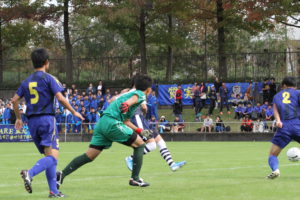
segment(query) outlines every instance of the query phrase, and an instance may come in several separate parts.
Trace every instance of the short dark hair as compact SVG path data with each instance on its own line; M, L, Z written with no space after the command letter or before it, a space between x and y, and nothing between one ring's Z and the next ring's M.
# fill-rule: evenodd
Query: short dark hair
M282 86L285 85L288 87L296 87L296 81L295 77L292 77L288 76L284 78L282 82Z
M31 58L34 68L40 68L44 66L49 59L49 55L46 49L42 48L38 48L38 49L33 50L31 54Z
M152 84L152 78L146 75L139 75L135 77L135 88L138 90L144 91L148 89L149 88L151 88Z

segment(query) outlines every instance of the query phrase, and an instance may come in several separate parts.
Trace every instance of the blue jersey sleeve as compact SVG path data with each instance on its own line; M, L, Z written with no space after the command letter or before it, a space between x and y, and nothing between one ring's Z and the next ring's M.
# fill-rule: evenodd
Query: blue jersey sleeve
M64 89L59 81L54 77L50 75L49 76L49 86L53 94L55 95L59 92L63 92L64 90Z
M24 84L21 84L21 85L18 89L16 93L21 99L23 97L25 92L24 91L23 87L21 86Z

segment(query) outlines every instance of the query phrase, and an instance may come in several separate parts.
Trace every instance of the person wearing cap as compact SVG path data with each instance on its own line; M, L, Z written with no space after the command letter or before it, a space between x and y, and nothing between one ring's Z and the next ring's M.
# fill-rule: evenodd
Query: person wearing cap
M160 127L160 133L164 133L164 132L172 130L171 129L171 125L170 125L168 120L166 120L165 116L161 116L160 119L159 123L160 121L159 129Z

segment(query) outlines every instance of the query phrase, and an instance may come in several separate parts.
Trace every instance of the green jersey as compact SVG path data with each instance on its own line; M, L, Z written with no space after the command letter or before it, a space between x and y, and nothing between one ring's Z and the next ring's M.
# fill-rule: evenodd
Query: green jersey
M116 100L112 102L104 112L103 114L110 117L120 121L124 121L133 117L135 111L140 105L140 104L146 100L146 96L142 91L138 90L134 90L123 94L116 99ZM138 96L138 102L130 107L127 113L121 113L120 106L121 108L121 104L125 102L133 96L136 95Z

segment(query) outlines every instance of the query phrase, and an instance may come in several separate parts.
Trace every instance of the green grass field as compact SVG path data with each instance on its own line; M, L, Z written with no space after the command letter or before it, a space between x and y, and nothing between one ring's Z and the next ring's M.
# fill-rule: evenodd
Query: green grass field
M177 172L171 172L165 162L161 157L158 150L149 154L144 157L144 163L141 175L145 180L151 183L151 187L143 188L132 187L128 185L130 174L125 165L124 157L132 152L130 148L115 143L111 149L106 151L92 163L86 165L66 178L61 190L72 200L120 199L137 200L215 200L242 200L299 199L300 164L289 162L285 156L286 148L280 157L281 177L275 180L268 180L264 178L270 171L267 164L267 157L270 143L264 142L169 142L168 146L176 161L185 160L189 163ZM0 148L1 154L0 175L1 179L0 188L0 200L27 200L47 199L48 191L45 177L43 173L35 177L33 183L33 194L28 194L25 190L18 171L22 169L30 168L40 156L32 143L1 143ZM60 170L74 157L81 154L86 150L88 143L61 143L61 155L58 166ZM296 146L293 142L287 147Z

